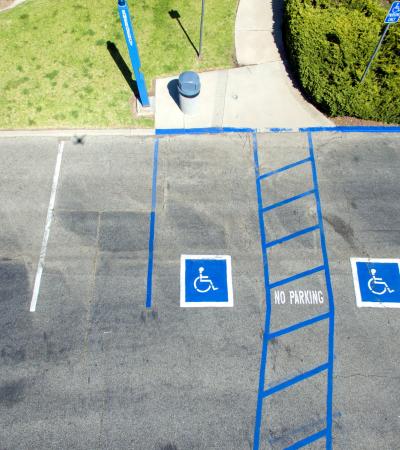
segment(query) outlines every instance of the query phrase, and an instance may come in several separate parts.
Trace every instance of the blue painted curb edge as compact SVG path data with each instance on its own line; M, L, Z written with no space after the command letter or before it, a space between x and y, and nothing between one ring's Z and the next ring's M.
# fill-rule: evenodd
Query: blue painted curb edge
M161 136L162 135L181 135L204 134L241 133L250 133L259 132L274 133L297 132L302 132L306 133L311 132L327 132L350 133L400 133L400 126L333 126L331 127L307 127L295 129L285 128L271 128L259 129L227 127L190 128L184 129L185 128L167 129L155 129L155 135Z
M356 133L365 132L374 133L389 133L393 132L396 133L400 132L400 126L339 126L337 127L319 127L299 128L299 132L333 132Z
M211 127L207 128L191 128L185 129L181 128L173 129L155 129L155 135L170 135L193 134L215 134L224 133L241 132L250 133L254 131L253 129L249 128L243 128L225 127L221 128L215 127Z

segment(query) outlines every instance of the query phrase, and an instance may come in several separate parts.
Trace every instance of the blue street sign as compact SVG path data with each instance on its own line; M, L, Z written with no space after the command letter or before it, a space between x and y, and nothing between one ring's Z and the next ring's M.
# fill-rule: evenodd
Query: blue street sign
M134 72L137 84L141 104L145 107L150 106L145 80L143 75L140 70L141 64L138 50L136 42L132 24L129 12L128 6L125 0L118 0L118 8L121 22L132 65Z
M396 1L394 2L393 2L384 22L389 24L398 22L400 18L400 1Z
M181 292L180 305L187 307L202 307L207 306L222 307L233 306L233 297L231 267L231 260L230 256L212 255L181 255Z
M359 307L367 306L376 307L400 307L400 259L379 259L357 258L352 258L351 260L357 303Z

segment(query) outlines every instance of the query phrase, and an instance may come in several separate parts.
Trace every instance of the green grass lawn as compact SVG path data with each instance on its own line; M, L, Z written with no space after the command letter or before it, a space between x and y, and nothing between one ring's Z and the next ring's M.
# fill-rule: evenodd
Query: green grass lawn
M128 66L131 67L119 18L116 0L99 0L95 2L87 0L29 0L14 9L0 14L0 128L24 128L152 126L152 120L147 118L132 118L132 91L107 49L107 41L114 43ZM143 71L150 92L156 77L176 74L184 70L202 70L232 66L234 54L234 24L237 0L206 0L206 8L202 58L200 62L195 52L176 20L170 18L169 10L179 11L181 22L197 48L198 42L201 0L142 0L136 2L130 1L129 5L141 57Z

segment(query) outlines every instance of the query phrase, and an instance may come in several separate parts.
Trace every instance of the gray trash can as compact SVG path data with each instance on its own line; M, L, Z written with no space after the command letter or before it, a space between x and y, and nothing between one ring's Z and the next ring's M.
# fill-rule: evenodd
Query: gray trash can
M179 76L178 83L179 101L180 107L183 113L189 115L193 115L197 113L199 108L200 81L199 75L196 72L188 71L180 74Z

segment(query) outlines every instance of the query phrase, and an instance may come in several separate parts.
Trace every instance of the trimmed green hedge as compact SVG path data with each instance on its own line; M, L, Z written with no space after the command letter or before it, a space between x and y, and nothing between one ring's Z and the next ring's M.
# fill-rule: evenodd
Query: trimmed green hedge
M364 82L360 83L363 73L384 28L384 18L388 9L380 6L379 0L285 0L284 36L289 58L306 95L322 110L332 116L350 116L393 123L400 123L400 23L391 26Z

